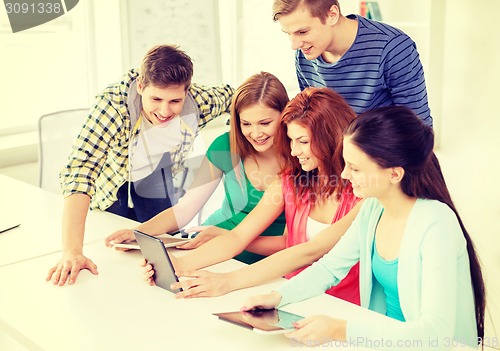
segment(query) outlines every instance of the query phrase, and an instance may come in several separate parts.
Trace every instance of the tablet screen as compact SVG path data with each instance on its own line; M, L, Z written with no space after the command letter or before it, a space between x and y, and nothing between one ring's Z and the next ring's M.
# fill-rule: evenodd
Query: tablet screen
M175 293L181 291L181 289L171 289L170 286L173 283L178 281L173 265L163 243L160 239L141 232L134 229L134 234L139 245L143 256L153 267L155 273L153 277L156 285L160 287Z
M213 314L221 319L247 328L254 329L255 331L270 332L286 332L294 329L293 323L304 318L304 317L278 309L253 309L255 310L233 312L217 313Z
M181 245L191 240L192 239L186 238L182 238L174 237L170 235L161 235L156 237L161 240L166 248ZM113 244L113 247L117 248L134 249L140 249L138 242L136 240L132 240L134 241Z

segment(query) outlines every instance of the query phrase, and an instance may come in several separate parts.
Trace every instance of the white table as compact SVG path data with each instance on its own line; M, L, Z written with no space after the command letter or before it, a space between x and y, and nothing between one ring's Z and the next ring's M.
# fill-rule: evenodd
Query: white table
M46 268L56 260L58 254L49 255L6 266L0 268L0 280L2 284L0 291L0 328L29 349L54 351L61 350L160 350L287 350L293 347L288 339L281 335L262 335L215 319L211 313L238 310L246 297L260 293L265 293L281 284L280 280L261 286L234 292L221 297L196 299L175 299L173 294L160 288L147 285L142 278L142 268L138 265L141 255L139 251L123 253L107 248L101 243L86 244L87 254L99 262L99 276L94 276L85 270L81 272L74 286L55 287L44 281ZM290 311L304 314L325 313L327 305L337 316L358 314L359 318L386 318L326 295L291 306ZM242 264L232 260L212 267L216 272L238 268Z
M262 335L215 319L211 313L238 310L246 298L255 294L266 293L283 283L281 278L265 285L233 292L221 297L182 300L174 298L173 294L160 288L147 285L142 279L143 271L139 264L141 256L140 251L118 252L104 246L102 239L109 233L118 228L131 227L135 222L106 212L89 214L88 233L84 251L98 265L99 275L94 276L84 269L74 285L59 287L45 281L47 271L60 257L60 238L59 227L61 212L62 198L0 175L0 190L2 194L2 216L7 210L14 214L21 213L23 221L21 227L0 235L0 296L0 345L22 345L23 350L71 351L146 350L215 350L219 351L272 350L295 350L300 346L281 335ZM284 309L301 315L328 314L338 318L371 320L375 323L388 320L387 317L327 295L322 295L315 298L288 306ZM211 267L212 271L225 271L239 268L243 263L231 260ZM355 348L337 347L332 343L320 349L350 350ZM13 342L4 343L1 338L5 336ZM471 350L464 347L457 347L456 350ZM8 200L4 202L6 189Z
M45 268L57 258L57 254L40 257L0 268L0 330L9 335L30 350L70 351L147 350L215 350L219 351L272 350L296 350L299 346L282 335L262 335L215 319L211 313L238 310L246 298L255 294L266 293L283 283L280 279L265 285L233 292L222 297L193 299L175 299L173 294L160 288L147 285L142 278L142 269L139 265L141 255L138 250L124 253L107 248L101 243L86 244L87 253L100 263L98 277L83 270L74 286L56 287L44 281ZM341 318L372 320L374 324L389 318L327 295L322 295L315 298L287 306L287 310L301 315L326 314ZM211 267L212 271L227 271L241 266L240 262L231 260ZM364 348L337 347L332 343L320 349L353 350L368 350ZM466 351L464 346L455 349Z
M61 251L61 227L63 204L63 197L43 190L39 188L0 174L0 217L16 219L21 224L19 227L0 234L0 267L6 265L32 258ZM89 211L87 218L84 243L90 243L98 241L103 241L106 236L119 229L135 227L137 222L109 213L98 211ZM48 269L57 262L55 261L44 268Z

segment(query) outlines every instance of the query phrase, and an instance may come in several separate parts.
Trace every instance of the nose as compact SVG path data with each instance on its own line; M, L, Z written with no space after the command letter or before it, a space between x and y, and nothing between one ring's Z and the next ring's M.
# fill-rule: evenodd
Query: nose
M164 117L169 116L170 114L170 110L169 105L167 102L162 104L161 105L159 109L160 114Z
M262 129L260 125L256 125L254 126L253 127L251 133L254 138L261 136L263 133L262 134Z
M341 171L341 176L343 179L350 180L351 176L347 168L347 166L344 166L344 168L342 172Z
M296 50L302 47L303 45L303 41L294 36L290 36L290 38L292 50Z
M297 157L301 153L297 143L291 142L290 144L291 152L291 156Z

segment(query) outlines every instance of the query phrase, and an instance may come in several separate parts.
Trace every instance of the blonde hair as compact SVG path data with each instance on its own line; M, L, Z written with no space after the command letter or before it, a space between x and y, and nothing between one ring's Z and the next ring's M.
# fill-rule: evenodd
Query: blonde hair
M298 5L304 4L309 10L312 16L320 19L324 25L329 9L334 5L338 7L340 12L340 7L337 0L275 0L272 7L273 13L273 21L278 21L281 16L290 14L296 10L300 6Z

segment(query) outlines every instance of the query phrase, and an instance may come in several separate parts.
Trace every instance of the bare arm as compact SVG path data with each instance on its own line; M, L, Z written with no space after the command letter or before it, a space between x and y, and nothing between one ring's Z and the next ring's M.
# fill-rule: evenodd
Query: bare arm
M138 226L138 229L149 234L156 235L175 230L183 227L190 222L206 203L215 191L222 177L222 172L209 161L207 157L204 157L201 167L197 172L196 177L191 187L176 205L160 213L148 221Z
M193 183L191 187L175 206L165 210L155 216L149 220L137 226L135 229L151 235L158 235L179 229L189 223L205 204L216 189L222 177L222 172L216 167L205 157ZM129 241L134 239L132 228L117 231L106 238L104 243L108 246L112 246L110 242L119 243Z
M90 197L85 194L73 194L64 199L64 205L62 227L62 233L63 251L68 252L72 252L76 254L82 254L83 242L85 227L85 223L90 203Z
M279 236L259 236L248 245L245 250L258 254L265 256L271 255L281 250L285 249L286 243L287 229L285 228L283 235Z
M93 274L97 274L97 266L89 259L82 254L86 217L88 212L90 201L90 196L83 194L74 194L65 198L64 203L62 226L62 242L63 250L62 257L56 265L49 270L46 280L51 280L54 285L63 285L68 281L70 285L76 281L80 269L89 269Z
M245 218L238 226L231 231L217 237L209 241L200 247L191 251L190 253L179 258L176 267L178 272L195 270L230 259L240 253L280 215L284 208L281 181L277 179L275 182L268 187L258 204Z
M229 287L229 291L240 289L265 283L267 281L281 277L298 269L311 264L316 261L333 248L347 230L359 211L362 202L359 202L352 210L341 219L322 231L316 235L309 241L280 251L268 257L253 264L228 273L227 274L227 280Z
M215 273L204 270L192 272L182 272L185 277L193 278L173 284L172 288L181 288L184 290L176 295L180 297L193 297L220 296L232 291L258 285L280 277L312 263L316 261L329 251L338 241L347 230L359 211L361 204L359 203L344 217L319 233L309 241L280 251L254 264L226 273ZM150 277L153 272L147 272L146 278Z

